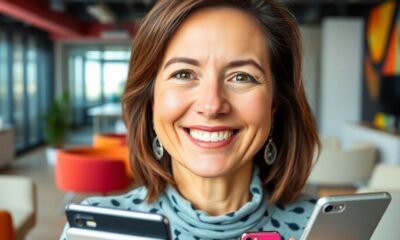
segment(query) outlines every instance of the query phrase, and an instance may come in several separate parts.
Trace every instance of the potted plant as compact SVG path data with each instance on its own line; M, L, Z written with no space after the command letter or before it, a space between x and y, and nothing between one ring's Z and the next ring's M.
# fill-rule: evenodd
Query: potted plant
M44 124L45 141L47 145L46 152L47 161L50 165L54 165L55 163L57 149L62 147L65 141L67 135L70 129L69 104L69 95L66 90L59 99L55 99L48 108L44 116L45 126Z

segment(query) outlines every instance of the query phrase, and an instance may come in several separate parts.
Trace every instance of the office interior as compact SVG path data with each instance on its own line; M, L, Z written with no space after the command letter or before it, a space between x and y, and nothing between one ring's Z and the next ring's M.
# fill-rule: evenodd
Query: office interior
M103 141L120 142L127 131L121 117L122 112L120 102L128 72L130 52L134 37L141 20L154 4L156 0L0 0L0 220L3 212L11 216L14 239L57 239L66 220L62 210L65 202L78 202L88 196L102 193L77 192L57 186L55 170L57 159L55 145L67 148L98 145ZM315 116L323 147L304 191L319 195L388 190L392 195L392 202L372 239L393 239L400 234L399 229L390 224L400 221L400 110L400 1L390 0L277 0L290 10L299 22L303 45L303 76L308 100ZM126 191L135 185L131 182L123 189L111 189L106 195ZM58 121L52 136L49 142L49 121ZM26 181L21 183L14 179L2 179L11 176L24 177ZM56 135L61 132L66 134L58 139ZM25 213L19 212L22 207Z

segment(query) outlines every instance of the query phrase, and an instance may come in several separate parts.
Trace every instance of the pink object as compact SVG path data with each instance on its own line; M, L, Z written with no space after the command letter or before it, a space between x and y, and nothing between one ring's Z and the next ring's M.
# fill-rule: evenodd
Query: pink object
M244 240L281 240L281 236L280 236L279 232L273 231L269 231L267 232L251 232L245 233L243 234L241 239Z

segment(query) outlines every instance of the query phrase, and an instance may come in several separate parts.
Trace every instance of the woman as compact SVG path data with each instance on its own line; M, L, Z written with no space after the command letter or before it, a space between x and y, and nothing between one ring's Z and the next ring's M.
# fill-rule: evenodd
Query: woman
M310 109L306 101L302 81L300 39L296 21L286 10L272 1L264 0L224 0L163 0L158 2L145 18L136 36L132 50L129 75L123 100L124 117L128 130L130 153L135 178L140 187L122 196L97 197L86 200L87 204L159 213L169 217L173 239L237 239L246 231L276 230L280 232L284 239L300 237L315 201L300 194L309 173L315 148L319 143Z

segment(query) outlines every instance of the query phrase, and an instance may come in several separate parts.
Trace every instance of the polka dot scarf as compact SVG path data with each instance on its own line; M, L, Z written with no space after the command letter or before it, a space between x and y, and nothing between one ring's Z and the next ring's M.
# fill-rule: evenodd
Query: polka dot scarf
M250 230L254 231L256 230L260 231L269 223L272 209L268 209L266 198L267 197L262 189L262 184L259 175L259 170L255 167L250 185L250 189L252 196L251 201L248 202L237 211L218 216L209 216L206 212L195 209L190 202L182 197L173 187L169 186L159 200L158 203L161 210L169 219L172 224L171 229L174 239L187 239L186 236L191 236L190 239L219 239L237 239L245 232Z

